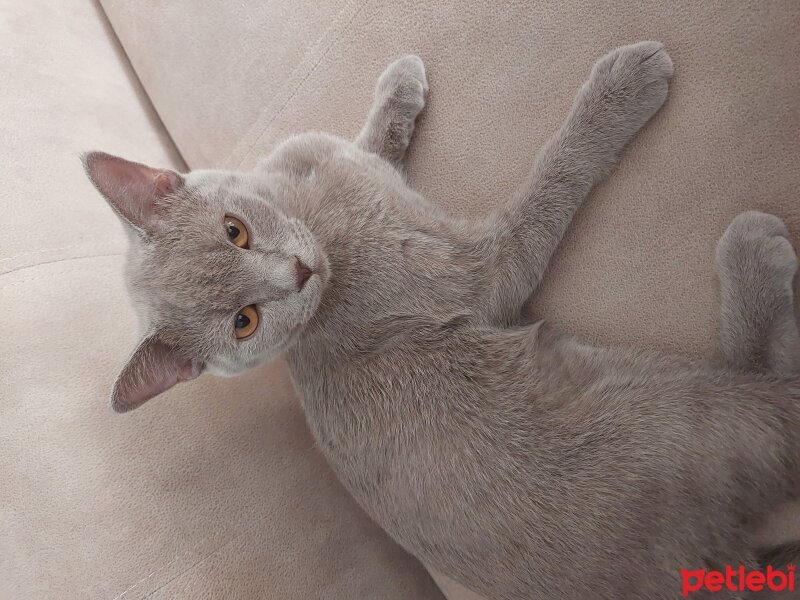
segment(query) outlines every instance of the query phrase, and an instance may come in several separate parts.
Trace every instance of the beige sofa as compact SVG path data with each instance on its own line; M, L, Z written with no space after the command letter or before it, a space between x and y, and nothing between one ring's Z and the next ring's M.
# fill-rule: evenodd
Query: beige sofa
M113 415L106 404L110 387L134 340L134 318L122 286L124 236L115 218L82 175L78 153L93 148L176 169L216 166L245 170L290 132L315 128L353 137L367 111L375 78L393 57L418 52L428 65L432 93L410 153L409 179L431 198L451 209L478 216L510 193L525 173L537 148L557 126L595 59L614 46L646 38L665 41L677 67L670 97L661 114L635 139L613 176L595 191L571 229L534 305L539 314L592 342L629 344L703 356L713 354L716 295L711 259L716 240L734 214L753 207L777 213L800 237L800 67L800 2L792 1L543 2L330 0L166 2L0 0L0 152L3 168L0 254L0 599L334 598L433 599L443 594L419 564L388 539L347 496L316 451L281 360L231 382L205 376L126 416ZM449 600L473 597L444 578L437 578Z

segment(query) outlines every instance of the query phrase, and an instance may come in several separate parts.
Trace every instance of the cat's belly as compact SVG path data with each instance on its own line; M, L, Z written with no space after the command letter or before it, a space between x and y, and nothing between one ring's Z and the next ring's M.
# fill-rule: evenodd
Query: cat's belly
M520 600L555 597L581 597L613 600L661 597L650 593L677 585L677 566L673 573L662 571L643 546L636 520L650 518L654 515L626 515L605 509L600 501L589 518L580 512L553 511L545 516L531 500L530 486L546 483L510 479L501 473L491 480L485 480L485 473L450 465L447 457L438 458L425 475L406 467L424 460L421 452L412 451L379 466L377 461L365 461L364 456L344 458L338 451L327 455L339 478L362 507L391 537L417 558L489 598ZM660 588L650 589L648 581L641 581L641 588L631 584L623 571L615 572L609 565L625 566L628 557L623 550L636 547L638 565L648 568L653 581L660 581ZM566 508L577 501L564 493L561 501ZM382 450L376 447L364 452L376 455ZM603 527L611 520L615 522L615 528ZM553 593L561 589L562 596Z

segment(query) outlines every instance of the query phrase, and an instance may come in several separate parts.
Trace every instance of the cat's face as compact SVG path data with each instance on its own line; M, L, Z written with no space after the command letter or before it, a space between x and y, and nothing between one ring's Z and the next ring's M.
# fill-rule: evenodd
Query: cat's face
M327 268L325 259L307 228L300 222L286 216L270 204L263 187L256 189L248 176L210 171L199 171L185 175L184 184L165 202L160 221L145 235L136 235L131 245L127 273L130 292L145 328L160 330L163 338L196 358L201 358L212 373L228 377L258 365L284 349L302 325L308 321L318 305Z
M83 157L88 175L100 192L106 197L132 233L126 273L130 295L138 312L143 339L120 375L112 393L112 407L119 412L132 409L176 383L198 376L205 368L216 375L231 376L266 361L285 349L316 311L329 274L326 256L303 223L286 216L270 201L274 192L267 181L254 176L214 171L197 171L184 175L149 168L98 152Z

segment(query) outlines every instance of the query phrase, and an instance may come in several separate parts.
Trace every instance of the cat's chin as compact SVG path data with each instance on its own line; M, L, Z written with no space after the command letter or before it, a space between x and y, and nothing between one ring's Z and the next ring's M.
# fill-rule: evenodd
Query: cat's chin
M215 365L209 364L206 369L208 373L216 377L225 378L232 378L242 374L248 369L236 370L232 370L226 367L220 367Z
M207 372L215 376L223 378L231 378L236 377L256 368L272 360L282 353L284 346L245 363L237 364L218 364L208 363L206 369Z
M251 364L231 366L227 365L218 365L208 364L205 371L214 376L222 378L233 378L239 376L268 362L278 354L276 354L267 359L255 361Z

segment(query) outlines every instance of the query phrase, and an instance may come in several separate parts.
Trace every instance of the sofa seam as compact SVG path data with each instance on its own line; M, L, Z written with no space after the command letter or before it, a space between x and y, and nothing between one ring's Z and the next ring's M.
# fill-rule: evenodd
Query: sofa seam
M124 59L124 70L135 80L132 91L139 101L145 100L148 106L144 107L148 120L155 120L154 129L164 133L164 137L168 140L170 148L165 148L169 158L178 158L180 163L175 165L179 170L190 169L181 149L168 128L130 56L103 5L101 0L92 0L99 17L114 49L117 54L117 58ZM158 135L160 141L162 136Z
M75 256L71 256L56 258L49 260L39 260L30 264L24 264L11 268L7 270L3 270L4 267L0 267L0 277L31 268L39 266L74 260L79 260L88 258L109 256L121 254L121 251L113 251L97 254L86 254ZM25 255L17 255L9 258L9 260L15 260ZM52 249L51 252L56 252L62 249ZM107 250L116 250L113 246ZM76 245L75 247L79 247L84 245ZM46 252L41 253L46 255Z
M133 583L132 585L124 590L118 595L113 598L113 600L119 600L131 591L145 582L155 575L163 572L172 565L186 556L191 553L191 548L187 549L187 550L175 557L169 562L152 571L152 572Z
M258 123L269 107L265 107L254 124L241 139L249 138L252 131L260 130L247 146L236 163L236 168L240 169L245 160L250 157L255 147L271 126L284 111L306 82L350 28L358 16L370 2L370 0L362 0L348 20L310 67L302 78L264 125L259 127ZM231 161L236 160L236 156L239 152L240 144L236 145L229 155L224 164L230 165ZM289 79L297 72L295 69Z
M67 274L71 274L89 271L89 266L76 269L63 270L53 274L34 277L29 277L0 286L0 290L3 290L18 286L33 281L52 279ZM30 265L14 271L0 274L0 278L11 273L15 273L24 269L33 268L66 262L123 256L124 253L113 253L70 258L48 262L38 263L34 265ZM102 267L106 269L109 267Z
M79 243L52 248L47 248L26 252L19 253L8 257L4 257L0 258L0 262L11 261L22 257L36 255L47 254L47 253L87 246L85 243Z
M171 583L193 570L200 564L229 546L240 538L242 534L239 534L220 545L210 552L205 554L196 560L190 565L171 577L165 582L161 583L158 587L147 593L141 598L146 599L151 597ZM196 548L189 547L184 552L179 554L166 564L154 570L150 573L137 581L118 595L113 598L113 600L120 600L132 590L144 583L157 574L163 574L168 568L187 556Z

